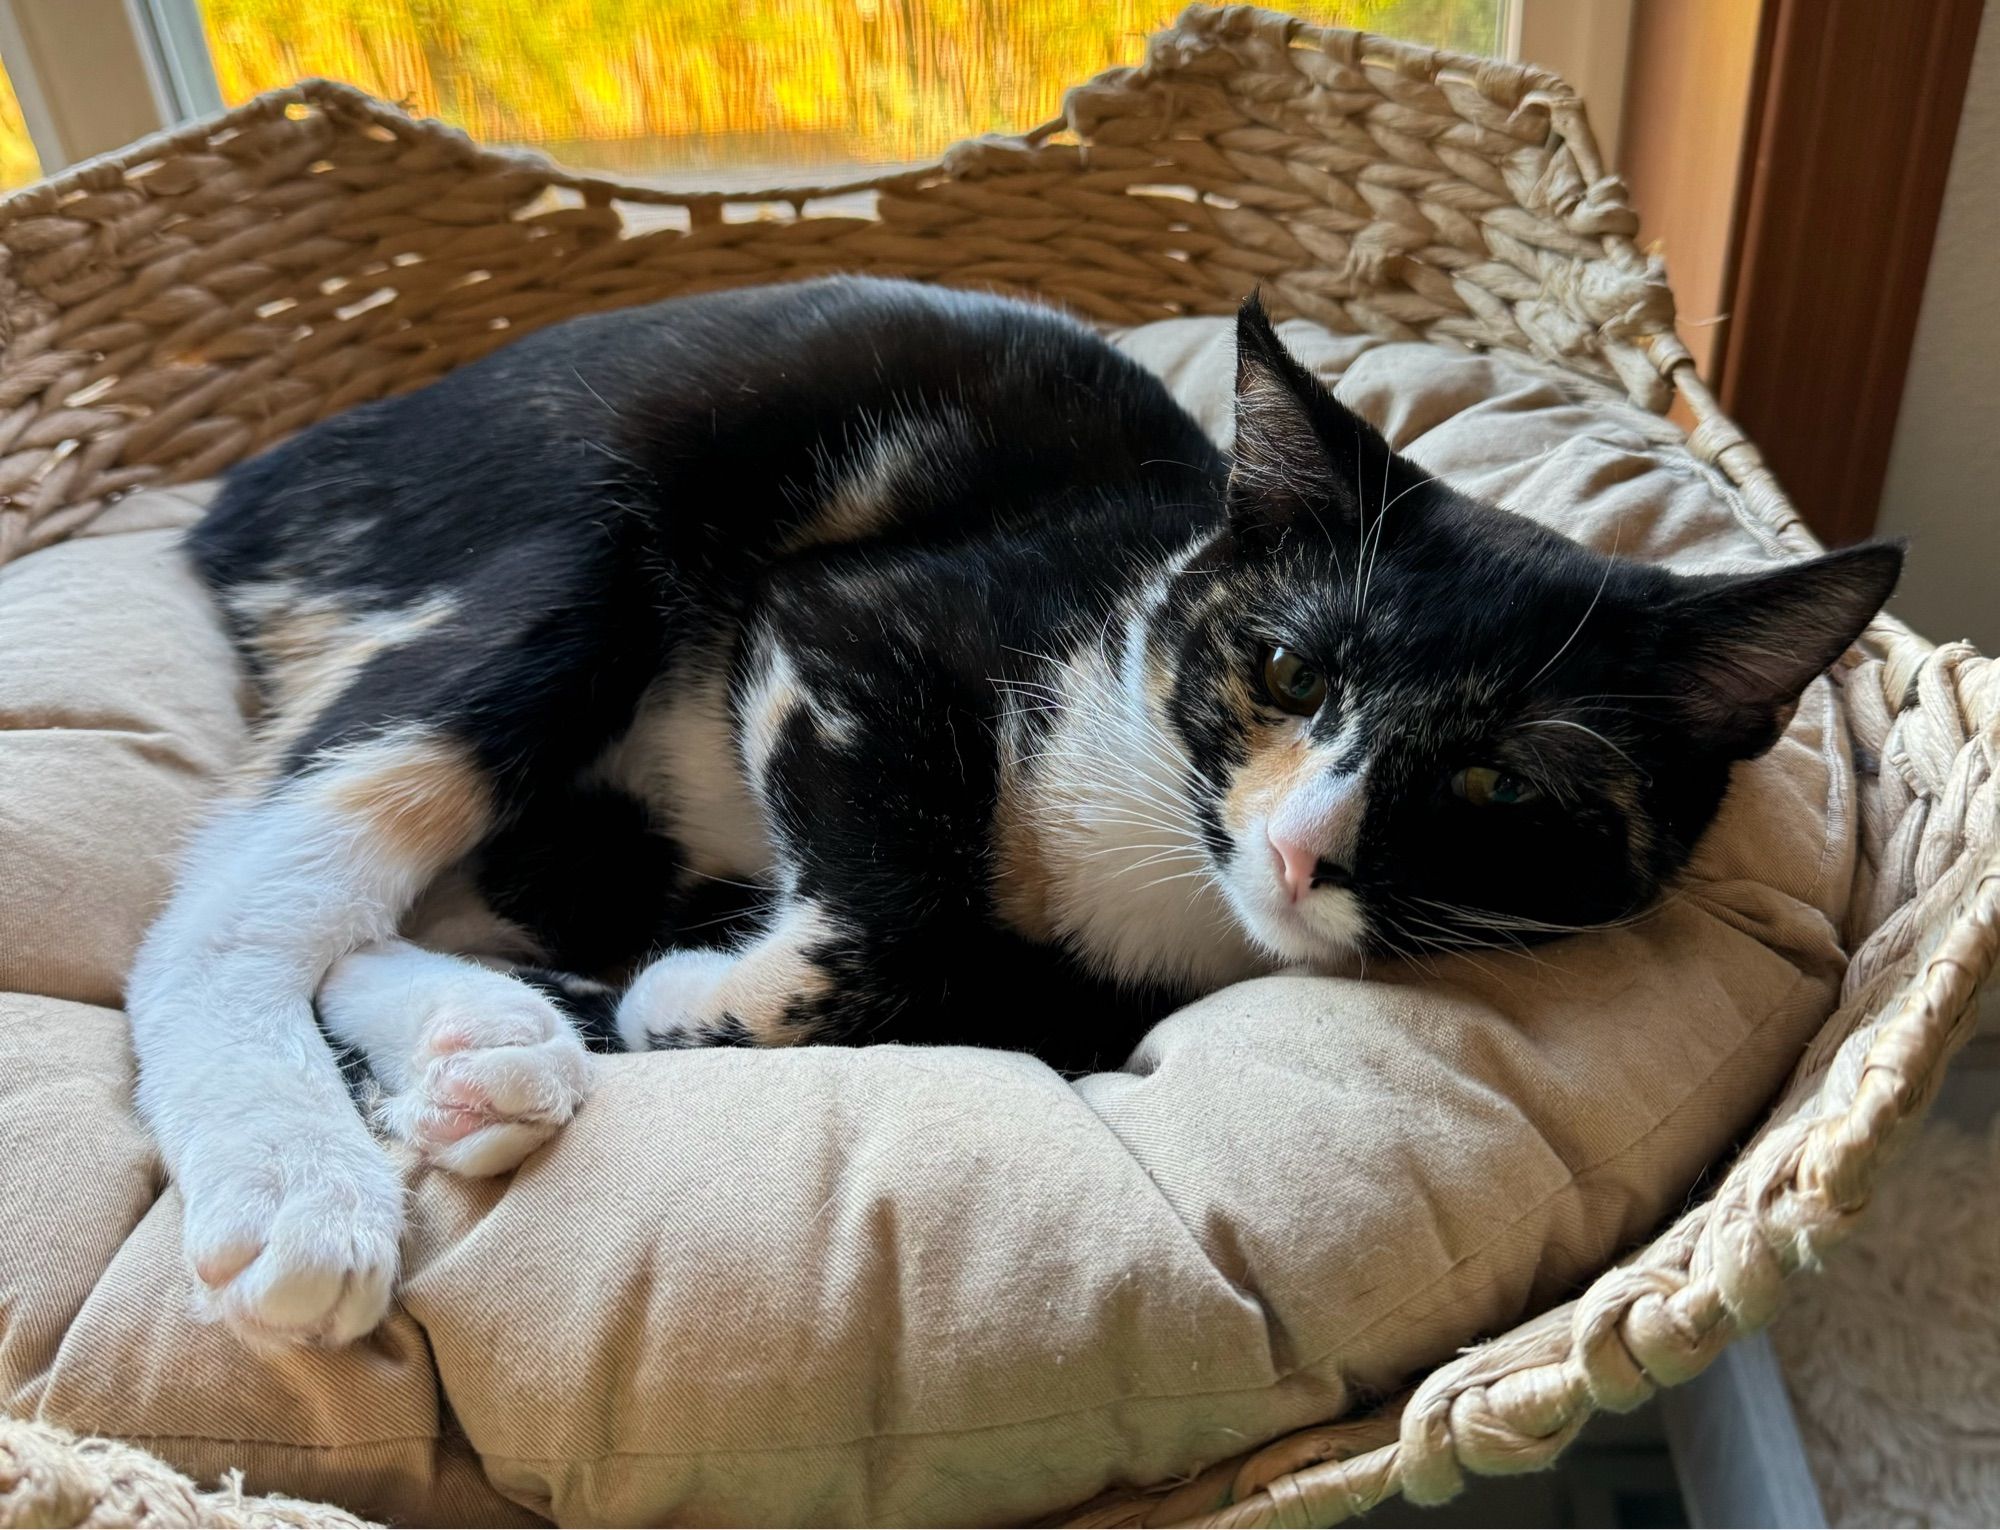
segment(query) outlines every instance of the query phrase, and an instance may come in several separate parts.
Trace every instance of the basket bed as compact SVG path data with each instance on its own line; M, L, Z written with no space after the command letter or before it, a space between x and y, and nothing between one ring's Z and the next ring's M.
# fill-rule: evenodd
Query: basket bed
M572 173L525 154L487 150L340 85L313 80L84 165L0 203L0 563L64 539L130 490L202 479L340 408L422 384L536 326L679 294L843 270L1037 294L1111 326L1229 311L1254 286L1276 313L1352 331L1520 352L1611 386L1658 413L1679 393L1696 422L1690 448L1729 479L1772 548L1805 556L1817 548L1754 450L1695 376L1659 261L1640 255L1622 185L1602 167L1579 100L1560 79L1528 66L1455 55L1249 9L1193 8L1151 41L1144 66L1110 71L1070 92L1062 119L1028 134L958 144L935 164L837 185L701 194ZM1860 766L1860 858L1841 1001L1757 1133L1704 1200L1576 1298L1437 1369L1375 1416L1296 1433L1176 1485L1087 1505L1080 1524L1333 1524L1399 1493L1422 1504L1448 1499L1474 1474L1547 1466L1597 1408L1625 1409L1703 1369L1730 1340L1773 1317L1787 1277L1837 1244L1865 1203L1884 1154L1930 1099L2000 950L2000 671L1965 644L1931 645L1885 615L1835 672ZM0 1447L0 1522L51 1511L31 1504ZM88 1460L79 1449L59 1514L90 1513Z

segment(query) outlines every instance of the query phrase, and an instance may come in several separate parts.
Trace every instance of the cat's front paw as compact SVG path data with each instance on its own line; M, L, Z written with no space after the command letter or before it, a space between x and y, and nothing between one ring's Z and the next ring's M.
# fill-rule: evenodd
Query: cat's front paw
M387 1312L397 1271L403 1219L403 1188L395 1165L344 1102L348 1120L218 1132L185 1155L178 1178L184 1201L184 1246L194 1272L197 1315L221 1322L257 1345L344 1344L373 1330Z
M734 951L698 949L671 951L644 969L618 1006L617 1029L626 1047L634 1051L727 1046L790 1046L826 1039L827 1005L835 996L835 981L828 959L851 934L818 904L798 899L781 908L755 940Z
M727 987L740 959L734 952L698 949L669 952L644 970L619 1003L616 1023L622 1044L630 1051L673 1050L724 1045L746 1045L751 1041L740 1018L730 1012Z
M469 969L462 993L438 995L421 1027L406 1069L407 1086L381 1100L376 1116L390 1132L415 1146L431 1163L463 1176L480 1177L512 1170L570 1120L590 1090L593 1060L571 1027L547 998L500 975Z

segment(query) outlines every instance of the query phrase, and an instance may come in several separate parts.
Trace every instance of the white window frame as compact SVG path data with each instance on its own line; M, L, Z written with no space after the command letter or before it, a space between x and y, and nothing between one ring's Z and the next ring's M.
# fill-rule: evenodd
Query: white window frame
M206 42L198 0L0 0L0 52L46 175L150 133L220 110L223 105ZM1607 163L1616 164L1633 0L1507 0L1503 17L1503 52L1557 71L1584 95Z
M1606 166L1618 165L1627 68L1635 0L1510 0L1506 12L1502 48L1504 56L1537 64L1562 76L1582 97L1588 108L1591 127Z

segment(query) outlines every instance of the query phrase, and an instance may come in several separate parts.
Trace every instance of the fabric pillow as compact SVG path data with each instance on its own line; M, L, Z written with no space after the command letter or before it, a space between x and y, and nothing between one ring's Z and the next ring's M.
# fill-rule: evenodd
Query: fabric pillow
M1746 768L1681 890L1646 922L1522 955L1488 952L1354 981L1282 975L1213 995L1157 1026L1125 1070L1070 1083L1026 1057L953 1048L684 1053L612 1059L578 1120L510 1178L480 1183L414 1172L406 1284L391 1323L351 1351L269 1358L186 1320L176 1204L128 1113L129 1050L104 1009L165 884L203 784L239 744L234 675L211 611L158 532L104 530L0 569L0 651L22 659L0 688L0 985L42 997L0 1003L0 1057L80 1052L72 1113L36 1082L0 1088L16 1251L0 1258L0 1392L72 1428L124 1434L198 1474L241 1464L255 1489L293 1491L408 1520L493 1519L504 1502L569 1522L1003 1522L1048 1515L1111 1484L1180 1476L1289 1428L1332 1416L1576 1287L1670 1212L1770 1097L1830 1007L1844 961L1835 934L1853 871L1850 762L1831 687L1816 685L1779 748ZM1287 338L1418 463L1597 545L1694 569L1770 557L1664 423L1522 361L1286 328ZM1231 332L1224 321L1186 319L1124 337L1220 435L1226 432Z

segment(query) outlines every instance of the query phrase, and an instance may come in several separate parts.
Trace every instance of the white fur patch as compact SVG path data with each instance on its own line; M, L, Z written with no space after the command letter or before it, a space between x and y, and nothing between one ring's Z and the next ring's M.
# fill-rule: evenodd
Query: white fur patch
M841 473L821 485L822 504L804 532L792 540L791 547L860 541L895 523L898 498L911 487L924 487L943 467L945 449L956 439L960 428L951 417L918 417L907 415L885 421L870 433L863 451Z
M741 1024L756 1044L779 1044L811 1038L787 1032L785 1018L797 1000L818 998L827 991L827 976L809 960L809 953L838 937L836 925L818 904L802 899L788 903L763 933L735 950L687 950L670 952L644 970L622 999L618 1012L618 1032L629 1050L646 1050L672 1044L676 1037L695 1036L729 1018Z
M790 654L766 630L754 628L747 641L748 650L763 661L738 700L735 716L743 761L753 781L763 780L780 736L793 714L803 706L820 740L837 748L851 747L856 738L856 721L808 687L799 677Z
M1189 796L1187 755L1158 711L1157 686L1147 672L1140 620L1134 617L1121 670L1111 674L1094 642L1071 654L1050 682L1059 708L1053 726L1025 756L1020 728L1002 729L1005 770L1020 773L1021 827L1034 838L1035 860L1046 883L1044 911L1054 933L1070 938L1085 958L1106 975L1130 981L1181 981L1205 991L1269 970L1267 962L1243 935L1214 873Z
M767 879L773 870L770 834L762 804L749 789L738 753L726 679L719 664L705 662L693 670L681 666L651 687L630 728L602 768L606 777L641 798L657 823L677 841L687 867L701 875L751 880Z
M718 949L671 950L645 968L620 1000L616 1023L621 1042L628 1051L653 1050L721 1013L714 997L737 963L737 953Z
M1356 852L1368 794L1363 742L1357 718L1349 718L1329 743L1303 747L1294 774L1273 781L1270 792L1232 793L1231 803L1246 813L1239 823L1224 815L1233 846L1224 882L1236 915L1259 945L1277 959L1289 963L1322 964L1343 960L1362 948L1370 926L1359 897L1343 887L1317 886L1295 901L1288 891L1272 840L1279 836L1310 850L1315 858L1351 866ZM1303 722L1286 724L1304 730Z
M456 597L441 593L403 607L385 610L356 610L329 596L306 593L286 581L258 581L234 586L225 597L232 613L247 627L248 645L263 665L269 694L251 774L259 776L310 727L367 663L386 651L408 644L452 618L457 612Z
M811 692L800 679L789 654L764 629L752 629L743 642L757 664L732 705L723 666L712 657L678 668L651 688L626 736L611 750L598 770L605 778L641 797L658 823L680 844L685 864L701 875L767 881L777 872L766 780L770 759L790 718L803 707L822 740L843 748L855 740L855 720Z

